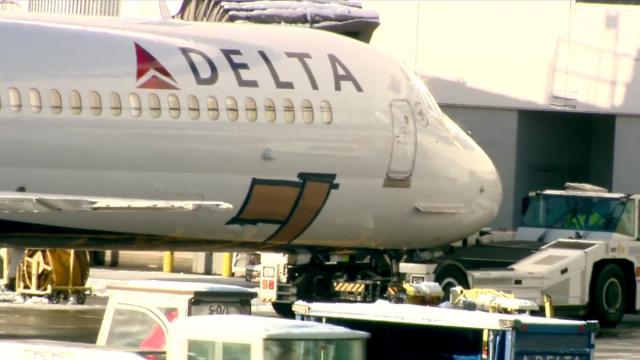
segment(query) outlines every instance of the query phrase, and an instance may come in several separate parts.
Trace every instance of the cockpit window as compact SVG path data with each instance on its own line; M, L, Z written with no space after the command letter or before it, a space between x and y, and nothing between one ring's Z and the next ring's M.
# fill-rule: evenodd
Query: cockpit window
M438 117L442 117L442 112L437 103L433 97L425 83L421 79L416 79L415 84L416 87L422 96L423 104L416 104L414 107L416 117L418 124L424 127L429 125L429 118Z
M423 127L427 127L429 124L429 117L428 112L424 104L420 102L416 102L414 105L413 109L414 111L417 124Z

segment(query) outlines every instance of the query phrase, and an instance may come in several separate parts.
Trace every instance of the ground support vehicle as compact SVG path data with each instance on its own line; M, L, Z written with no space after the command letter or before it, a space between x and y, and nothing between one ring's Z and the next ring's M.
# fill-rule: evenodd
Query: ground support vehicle
M344 301L371 302L386 296L391 284L396 284L400 288L399 278L394 277L392 269L397 266L398 262L380 252L355 252L351 253L328 255L324 257L315 255L299 254L261 253L261 268L258 295L263 301L272 302L274 310L280 315L292 317L291 306L295 301L301 299L311 301L331 301L339 300Z
M521 360L556 359L586 360L593 359L595 348L595 335L599 328L596 321L574 321L554 319L525 315L502 314L446 308L405 304L394 304L384 301L367 304L341 303L308 303L299 300L293 307L297 317L303 320L317 321L344 326L354 329L368 332L372 335L367 347L367 354L376 354L373 358L396 359L479 359L484 358L492 360L515 359Z
M548 190L534 193L526 201L522 223L514 237L521 240L483 244L458 251L431 263L415 264L400 264L400 268L410 282L436 279L445 284L489 288L513 293L516 297L531 300L542 306L546 294L550 299L555 309L561 312L597 319L604 326L614 325L620 321L624 313L636 313L640 308L640 290L637 285L640 280L639 202L640 196L602 192L569 190L563 191Z
M97 345L133 349L163 351L165 347L169 325L173 320L195 315L217 314L221 315L234 314L251 314L251 299L255 297L256 293L248 289L236 286L188 282L145 280L140 280L108 286L107 290L111 294L104 314L97 341Z
M23 257L18 266L16 273L16 293L26 298L34 296L44 296L52 303L59 303L65 301L72 303L84 304L88 295L91 295L91 288L85 286L89 276L89 254L85 251L70 249L25 249Z
M230 315L226 316L196 316L178 320L170 326L167 354L167 360L210 359L239 359L256 360L309 359L365 360L366 341L369 336L367 333L348 329L340 326L276 318L240 315Z

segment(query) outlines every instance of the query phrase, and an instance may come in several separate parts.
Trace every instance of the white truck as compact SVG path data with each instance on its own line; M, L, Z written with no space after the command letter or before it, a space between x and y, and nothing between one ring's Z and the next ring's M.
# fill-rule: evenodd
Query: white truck
M637 285L640 280L639 202L640 194L609 193L597 188L587 188L591 191L574 190L548 190L531 193L523 205L523 219L512 241L494 242L463 248L428 264L401 264L401 271L406 272L408 281L439 278L450 286L456 284L480 288L490 288L513 293L516 297L531 300L542 306L545 296L549 296L555 309L564 312L599 320L602 326L616 325L625 313L636 313L640 308L640 293Z
M249 289L231 285L190 282L151 280L134 280L107 286L109 301L105 310L96 343L103 346L151 351L165 351L169 326L174 320L196 315L210 315L251 314L251 299L255 298L255 293Z
M640 279L639 202L640 194L609 193L600 188L583 184L567 184L568 190L549 190L533 192L523 202L523 215L521 224L512 238L497 240L494 235L481 236L473 245L453 247L439 254L435 251L417 253L398 265L399 277L392 274L386 278L370 278L344 283L318 284L318 289L325 288L325 296L338 300L362 301L369 302L378 297L394 298L394 282L400 279L409 282L438 281L446 292L456 286L490 288L514 293L518 298L529 299L543 307L545 294L549 296L555 309L599 320L603 326L616 325L625 313L634 313L640 309L640 293L637 284ZM272 259L263 255L262 272L258 296L265 300L274 301L274 308L285 313L287 304L298 299L304 300L308 294L299 294L290 273L296 269L295 257L273 253Z

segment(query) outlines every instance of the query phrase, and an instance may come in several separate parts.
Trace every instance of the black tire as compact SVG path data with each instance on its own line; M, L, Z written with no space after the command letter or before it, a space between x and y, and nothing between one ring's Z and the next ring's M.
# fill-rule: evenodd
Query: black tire
M452 265L445 265L437 269L435 276L435 281L439 283L442 288L444 295L443 300L448 301L450 297L450 291L453 287L460 286L465 289L469 289L469 286L466 274L463 270L456 266Z
M89 251L89 259L90 265L95 266L105 266L105 264L106 256L105 251Z
M79 305L85 304L87 297L85 293L81 291L82 292L78 292L76 296L76 300L77 304L81 304Z
M55 291L56 292L52 292L52 293L48 298L50 303L55 304L60 304L63 298L63 297L62 293Z
M291 319L295 317L295 314L292 309L292 303L284 302L272 302L272 306L275 312L281 317L285 318L289 318Z
M591 316L598 320L601 326L606 327L614 326L622 320L626 304L626 288L624 272L618 265L612 264L608 264L597 273L592 281L590 292L589 308Z

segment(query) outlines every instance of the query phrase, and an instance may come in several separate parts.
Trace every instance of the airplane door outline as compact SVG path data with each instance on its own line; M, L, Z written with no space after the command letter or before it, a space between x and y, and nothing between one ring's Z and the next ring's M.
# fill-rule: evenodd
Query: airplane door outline
M392 121L392 144L389 164L387 171L387 181L384 186L391 186L389 182L396 182L395 186L408 187L415 166L417 145L415 119L412 108L409 102L405 100L393 100L390 105Z

